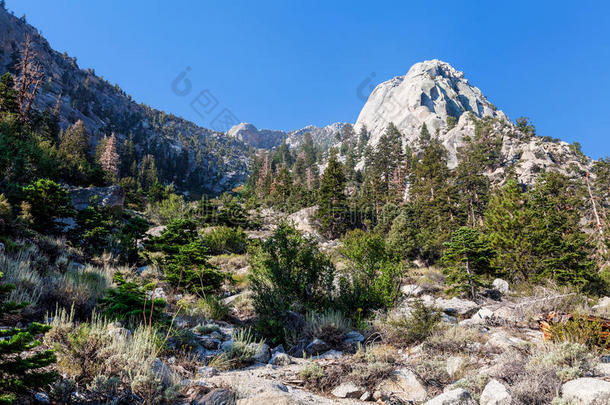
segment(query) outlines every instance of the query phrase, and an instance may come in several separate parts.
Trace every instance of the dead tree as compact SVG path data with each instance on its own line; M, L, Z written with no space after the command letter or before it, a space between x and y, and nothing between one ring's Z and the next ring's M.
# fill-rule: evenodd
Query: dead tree
M35 59L35 54L32 48L29 34L25 39L23 52L21 60L17 66L20 72L19 79L17 85L17 100L19 107L21 116L23 120L27 120L32 107L32 105L44 76L40 65Z

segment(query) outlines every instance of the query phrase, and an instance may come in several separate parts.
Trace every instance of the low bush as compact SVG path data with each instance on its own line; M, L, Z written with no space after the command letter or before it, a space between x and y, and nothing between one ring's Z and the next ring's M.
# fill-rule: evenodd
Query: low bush
M338 348L342 345L345 335L351 328L351 323L341 312L333 310L329 310L319 314L317 313L310 312L306 318L306 327L304 331L304 335L311 339L316 338L321 339L333 347Z
M210 253L216 255L228 253L242 254L246 252L248 240L246 233L240 228L234 228L222 225L214 228L204 235L204 241Z
M139 396L147 403L157 403L173 399L175 393L174 388L179 382L177 376L170 368L159 363L157 358L162 346L162 341L154 328L138 327L131 333L109 333L111 326L108 320L94 314L89 323L76 324L73 314L61 309L53 318L51 323L52 329L45 335L45 343L54 348L57 356L57 370L68 379L73 379L79 386L100 387L110 390L130 391ZM108 395L108 393L98 393L100 399Z
M256 341L255 337L250 329L241 329L233 333L230 347L226 350L212 358L209 363L209 366L222 370L226 370L242 368L252 364L254 361L254 355L257 348L261 343Z
M408 315L398 314L390 315L386 321L386 325L380 325L387 340L400 346L406 346L421 342L431 335L434 329L441 319L440 311L434 308L426 306L420 299L413 301L410 305Z
M436 327L424 342L424 349L430 351L441 354L475 353L480 351L481 346L485 341L485 337L475 329L468 328L457 325L452 326L441 324Z
M555 323L550 325L549 331L552 341L557 343L564 342L578 343L584 345L589 348L600 347L604 346L606 342L602 330L602 324L598 321L590 321L587 316L575 315L572 319L562 322Z
M227 318L230 312L230 307L222 302L222 301L219 297L212 295L207 295L206 297L197 301L195 308L196 313L204 317L209 320L223 320Z

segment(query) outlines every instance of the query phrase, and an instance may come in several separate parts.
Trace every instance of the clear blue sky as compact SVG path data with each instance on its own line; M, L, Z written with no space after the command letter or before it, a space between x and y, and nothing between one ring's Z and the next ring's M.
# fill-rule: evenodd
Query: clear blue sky
M414 62L435 58L445 60L458 69L494 103L513 119L523 115L531 118L540 134L580 142L585 152L595 158L610 155L610 6L607 2L569 1L416 1L198 1L111 0L101 1L62 0L6 0L8 8L41 30L53 48L77 57L80 67L92 67L112 83L117 83L137 100L208 126L208 117L199 117L190 107L191 98L208 88L222 107L228 108L242 121L250 122L260 128L295 129L311 124L324 125L337 121L354 122L364 102L356 96L357 86L373 71L378 82L406 73ZM188 65L193 89L191 95L180 97L171 91L171 83Z

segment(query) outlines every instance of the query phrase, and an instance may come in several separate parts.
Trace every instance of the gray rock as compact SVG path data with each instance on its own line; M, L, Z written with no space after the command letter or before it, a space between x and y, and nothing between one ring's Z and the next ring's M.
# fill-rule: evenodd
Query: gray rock
M204 367L199 367L197 373L200 378L210 378L214 376L219 374L218 370L212 367L206 366L202 366Z
M289 365L293 362L292 361L289 355L285 353L276 352L272 357L268 363L274 365L279 366L285 366Z
M435 301L435 305L443 310L448 315L464 317L468 317L475 313L480 307L478 304L472 301L459 298L455 297L448 300L441 298L437 298Z
M580 378L568 382L563 385L561 390L563 399L571 402L577 405L608 405L610 402L610 382L594 378Z
M223 342L222 342L221 346L221 350L226 352L227 351L231 350L233 344L232 340L228 340Z
M606 296L599 299L596 305L592 306L592 309L597 311L598 310L602 310L609 309L610 307L610 297L609 297Z
M221 346L222 342L218 339L217 339L210 337L204 336L199 339L200 343L205 349L210 350L218 350Z
M331 348L327 343L320 339L316 338L305 347L305 351L309 354L319 354L327 351Z
M272 355L276 353L285 353L285 350L282 344L281 344L272 349Z
M337 359L342 357L343 356L343 352L335 350L331 350L319 355L313 356L312 359Z
M401 400L406 402L409 401L413 401L417 402L425 400L427 393L425 386L420 381L413 371L406 369L400 369L394 371L391 377L381 382L377 388L383 395L387 396L393 394Z
M446 364L446 370L450 377L454 377L461 369L465 363L465 361L466 361L464 357L456 356L452 356L447 359Z
M346 334L346 335L343 342L345 345L356 345L365 341L364 336L360 333L356 331L351 331Z
M493 379L488 382L483 391L480 398L480 405L510 405L512 401L512 398L508 389L501 383L497 379Z
M346 382L341 384L335 388L331 391L332 395L339 398L359 398L364 393L364 389L358 386L351 382Z
M106 187L75 188L68 191L72 204L76 210L82 210L88 208L93 200L99 207L115 210L122 211L125 197L125 194L123 188L117 185Z
M476 401L472 399L471 395L463 389L455 389L446 392L424 403L424 405L477 405Z
M51 403L47 394L43 392L38 392L34 394L34 399L36 404L49 404Z
M270 351L270 347L265 343L260 343L262 344L254 344L256 345L254 357L254 361L260 363L268 363L271 357Z
M234 405L236 397L235 393L229 390L220 388L215 388L206 394L202 395L196 395L191 397L190 405Z
M503 294L505 294L509 292L509 283L503 279L497 278L492 283L494 289L498 291Z
M407 285L402 285L400 290L404 295L412 297L417 297L423 294L424 291L422 287L418 285L414 284L409 284Z
M372 399L372 395L369 391L365 391L360 397L360 401L368 401Z

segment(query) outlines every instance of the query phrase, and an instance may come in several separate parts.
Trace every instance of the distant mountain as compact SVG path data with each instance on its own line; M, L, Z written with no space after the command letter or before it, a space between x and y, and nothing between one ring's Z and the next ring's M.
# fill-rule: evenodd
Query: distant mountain
M557 170L567 174L576 175L590 167L591 160L583 155L578 149L564 142L546 137L531 136L512 123L507 116L489 101L478 88L470 84L463 74L444 61L430 60L413 65L406 75L393 78L378 85L371 93L354 126L356 133L365 127L370 133L369 145L374 147L391 121L403 134L403 146L417 147L417 141L424 123L432 135L439 137L448 151L448 165L454 168L457 164L457 151L463 144L464 136L475 137L475 121L486 120L490 132L500 136L502 140L501 159L503 163L494 173L487 174L500 182L505 178L508 169L513 169L521 182L529 185L543 169Z
M287 144L293 147L297 147L300 143L304 135L308 132L312 137L313 141L324 149L327 149L336 142L336 135L341 132L346 123L334 123L324 127L319 127L311 125L301 129L289 131L262 129L258 129L253 125L249 123L240 123L231 128L226 134L242 141L248 145L256 148L271 149L279 145L285 140Z
M217 194L244 183L248 173L248 146L238 139L204 128L184 119L136 102L117 85L113 85L95 74L94 69L80 69L75 59L53 50L46 39L33 27L0 7L0 75L8 71L16 75L16 67L27 36L31 38L31 49L44 74L44 81L39 91L35 104L39 110L54 109L59 99L60 125L64 128L81 119L92 135L90 142L93 148L99 138L114 132L122 143L129 135L133 136L139 163L146 154L154 156L159 177L166 182L174 182L178 189L197 195L202 193Z

